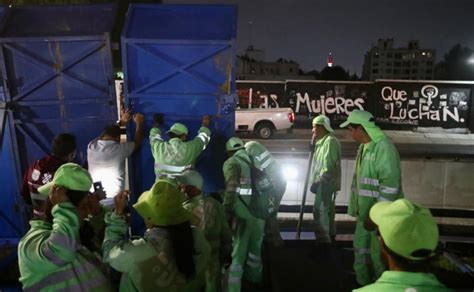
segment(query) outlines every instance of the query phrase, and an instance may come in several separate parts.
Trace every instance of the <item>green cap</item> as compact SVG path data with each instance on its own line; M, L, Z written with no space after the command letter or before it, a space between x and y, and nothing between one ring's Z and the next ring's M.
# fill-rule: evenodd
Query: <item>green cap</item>
M199 172L198 172L194 170L189 170L175 177L179 184L184 185L190 185L195 187L200 190L204 189L203 188L203 179Z
M178 123L176 123L172 125L168 132L168 133L171 132L179 136L179 135L186 134L186 135L188 134L188 130L186 126L184 124Z
M350 124L359 124L363 126L364 128L371 127L376 127L375 122L374 124L374 119L373 115L369 112L361 110L353 110L349 115L346 121L339 126L342 128L346 127Z
M362 126L365 130L371 139L376 142L385 137L385 136L381 129L375 124L374 120L374 116L369 112L361 110L353 110L349 115L346 121L339 126L342 128L346 127L350 124L358 124Z
M92 179L88 171L83 168L79 165L74 163L66 163L57 169L55 173L52 181L38 188L38 192L42 195L48 195L53 185L58 185L70 190L89 192L92 185Z
M229 139L226 144L226 150L229 151L233 151L244 148L244 143L240 138L236 137L233 137Z
M326 130L327 131L331 133L333 132L333 130L330 125L330 121L328 117L323 115L319 115L313 119L312 123L313 127L315 125L323 125Z
M180 191L175 184L165 179L161 179L156 181L150 190L144 192L133 206L142 217L155 225L161 226L174 225L179 224L192 219L193 217L192 213L183 208L182 204L186 199L185 194Z
M403 257L413 260L421 260L426 258L431 255L416 256L416 251L423 250L434 251L438 243L439 234L437 225L433 217L428 209L421 207L405 199L399 199L393 202L377 202L370 210L369 215L372 221L376 224L385 244L390 250Z

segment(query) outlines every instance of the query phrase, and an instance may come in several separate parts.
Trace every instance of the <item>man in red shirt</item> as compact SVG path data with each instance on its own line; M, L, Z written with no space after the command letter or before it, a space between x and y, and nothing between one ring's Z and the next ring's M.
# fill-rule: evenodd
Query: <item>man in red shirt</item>
M44 184L51 182L56 171L61 165L73 161L76 150L76 143L74 135L63 133L55 137L52 142L52 155L47 155L31 164L25 173L21 190L21 194L26 203L32 207L34 217L42 217L44 214L44 196L39 195L37 189Z

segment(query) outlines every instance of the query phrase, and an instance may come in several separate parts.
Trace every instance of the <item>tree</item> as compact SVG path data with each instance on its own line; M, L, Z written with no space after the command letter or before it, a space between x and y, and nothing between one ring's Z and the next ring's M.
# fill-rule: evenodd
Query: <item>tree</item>
M435 72L435 79L442 80L474 80L474 50L467 47L464 47L459 44L457 44L448 51L444 56L443 60L436 65Z
M322 80L341 80L345 81L346 80L350 80L350 76L349 74L345 69L340 66L330 67L326 66L320 73L319 79Z

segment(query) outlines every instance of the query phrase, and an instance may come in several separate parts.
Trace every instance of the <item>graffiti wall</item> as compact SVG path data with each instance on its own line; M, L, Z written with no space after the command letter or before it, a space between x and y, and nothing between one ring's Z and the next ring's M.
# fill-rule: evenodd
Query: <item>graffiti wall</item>
M286 88L286 96L296 115L296 121L301 125L310 127L312 118L321 114L328 116L336 127L345 120L348 113L355 109L365 110L369 110L368 95L370 87L373 83L338 83L316 82L288 82Z
M266 82L237 82L237 93L239 97L239 101L237 105L238 108L268 108L289 107L288 99L285 96L285 82L273 82L270 81Z
M377 122L382 128L407 130L419 127L464 128L474 129L474 120L471 108L473 94L474 82L421 82L401 80L397 81L357 82L305 81L296 81L279 82L271 81L237 81L237 90L239 97L238 107L245 108L268 108L291 107L295 113L295 127L311 127L311 119L320 114L328 116L336 127L345 120L348 113L355 109L367 110L373 113Z
M472 85L455 84L447 83L407 83L403 82L397 83L392 82L388 83L381 82L375 84L376 98L377 102L376 119L377 123L387 128L396 128L431 127L454 128L468 128L468 124L471 104L471 91Z

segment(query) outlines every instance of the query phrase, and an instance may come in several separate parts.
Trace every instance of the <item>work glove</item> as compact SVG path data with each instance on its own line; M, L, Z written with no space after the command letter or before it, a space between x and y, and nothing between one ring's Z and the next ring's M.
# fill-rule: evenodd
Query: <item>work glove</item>
M310 187L310 191L315 194L316 194L320 185L320 182L314 182Z

